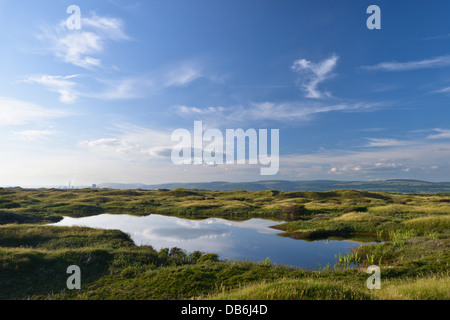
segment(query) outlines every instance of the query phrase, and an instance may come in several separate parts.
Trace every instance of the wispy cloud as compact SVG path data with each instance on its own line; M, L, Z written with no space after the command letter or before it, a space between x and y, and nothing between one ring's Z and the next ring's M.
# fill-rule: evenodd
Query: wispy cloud
M163 77L163 81L162 85L165 87L180 86L185 86L199 78L203 76L202 69L199 65L195 63L185 62L180 65L172 67L172 68L164 72Z
M174 106L174 108L178 114L183 115L181 114L188 115L199 115L199 116L215 114L221 113L225 110L224 109L223 107L210 107L202 108L194 107L190 107L183 105L177 105L179 106Z
M100 154L104 157L140 160L147 160L164 157L171 154L167 151L172 149L172 143L170 137L172 131L166 130L159 130L130 125L119 125L115 127L116 131L111 137L94 139L81 141L78 145L83 148L87 148L96 154Z
M370 147L393 147L404 146L409 145L413 143L412 141L399 140L395 139L373 138L369 138L369 143L365 146Z
M126 34L124 30L124 24L121 19L108 17L103 17L93 14L90 17L82 18L81 23L83 29L77 30L69 30L66 26L66 22L62 21L55 27L51 29L44 29L44 32L39 37L50 42L50 49L54 55L64 61L83 68L88 69L101 66L101 59L95 56L103 53L106 41L118 41L131 39Z
M303 59L296 60L290 68L297 73L300 77L298 80L299 84L306 92L306 97L311 98L320 98L324 96L329 96L329 93L325 93L318 90L318 86L319 84L332 76L332 72L336 66L338 60L338 56L332 55L331 57L322 61L318 63L314 63L310 61Z
M54 38L55 46L55 55L60 58L61 58L66 62L88 69L102 65L101 64L101 59L92 57L92 54L100 53L103 49L102 39L96 34L91 32L81 32Z
M434 93L450 93L450 87L448 87L438 90L434 91Z
M111 79L93 78L87 74L83 76L84 80L88 79L97 89L92 89L92 86L87 89L80 86L80 82L74 79L82 77L79 75L59 76L51 75L35 75L28 77L23 81L27 83L44 85L49 91L60 93L59 101L70 104L75 103L78 98L83 97L104 100L119 100L139 98L145 96L154 86L153 81L145 77L138 76L134 77L127 77L116 79Z
M441 129L437 128L433 130L436 132L440 132L439 133L427 136L428 139L446 139L450 138L450 130L448 129Z
M30 123L35 124L41 121L45 120L58 118L63 117L68 115L67 112L62 110L45 108L36 104L32 103L8 98L0 97L0 114L2 115L0 118L0 127L7 126L12 126L28 124Z
M13 139L18 140L30 141L34 141L44 139L49 136L55 134L55 132L48 130L21 130L23 131L18 131L14 132L14 136Z
M102 35L104 39L111 39L116 41L119 40L131 40L131 38L125 33L124 28L124 24L123 20L117 18L107 17L102 17L94 14L90 17L82 19L82 27L89 27L96 31L98 34Z
M114 138L99 138L101 139L88 140L80 142L79 145L83 147L86 147L97 150L97 151L102 150L103 153L105 149L110 149L118 153L129 153L138 147L131 142L122 139Z
M213 125L225 126L234 123L248 123L266 121L271 122L276 121L284 124L304 122L312 120L316 115L334 112L365 112L375 110L380 107L380 104L368 103L342 103L336 104L308 103L290 102L286 103L264 102L252 103L246 106L241 105L229 107L208 107L202 108L198 107L178 106L173 107L175 113L185 118L189 117L197 119L202 119Z
M426 41L431 40L437 40L450 38L450 34L440 34L442 35L438 35L427 37L420 40Z
M106 100L114 100L140 98L146 96L157 93L168 88L177 87L186 87L196 80L204 76L201 62L183 61L175 63L157 70L145 72L144 74L129 76L117 79L96 78L97 81L103 85L104 89L97 90L97 92L84 94L84 96Z
M253 103L250 108L242 108L232 113L231 117L235 119L239 119L272 120L286 122L295 121L304 120L302 121L310 120L314 115L332 112L352 112L371 109L374 105L360 103L354 104L341 103L339 104L315 104L315 105L300 103L282 103L264 102L262 103Z
M370 66L364 66L360 68L370 71L402 71L423 69L432 68L437 68L450 66L450 55L445 55L429 59L413 61L405 62L395 62L397 61L389 62L383 62L376 65Z
M74 103L80 97L84 97L103 100L117 100L141 98L171 87L182 87L187 86L192 82L202 76L201 70L200 66L186 64L178 65L167 68L163 71L159 70L145 75L138 75L110 78L102 77L94 77L88 74L82 75L71 75L67 76L57 75L49 75L48 74L29 76L22 81L27 83L44 85L50 91L59 93L59 101L66 103ZM91 86L81 85L80 81L75 80L82 77L84 80L88 79L95 88Z
M78 76L77 75L63 76L39 75L37 76L31 76L23 81L30 83L36 83L41 84L45 86L51 91L56 92L60 94L59 100L64 103L74 103L77 98L79 94L75 89L76 83L70 80Z
M84 96L92 98L100 99L105 100L118 100L139 98L144 96L149 93L149 89L154 89L154 84L153 80L148 78L139 76L133 77L127 77L120 79L115 80L107 79L95 79L99 82L103 84L104 88L100 90L95 92L85 93Z

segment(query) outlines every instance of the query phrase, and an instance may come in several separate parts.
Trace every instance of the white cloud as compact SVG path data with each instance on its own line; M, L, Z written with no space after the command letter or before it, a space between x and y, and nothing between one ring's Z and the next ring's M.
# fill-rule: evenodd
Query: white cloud
M190 83L203 76L202 72L202 68L195 64L186 62L181 65L173 67L169 70L167 70L163 76L164 80L163 86L168 87L175 87L188 85Z
M199 63L189 62L182 62L182 63L163 68L146 74L124 77L120 79L102 78L94 79L105 87L95 92L85 92L81 95L92 98L106 100L115 100L141 98L161 91L170 87L183 87L188 85L197 79L203 77L202 68Z
M82 94L87 97L105 100L113 100L132 99L142 97L152 88L154 87L153 81L151 79L140 77L127 77L122 79L116 80L106 79L108 80L100 79L96 79L101 83L105 85L105 88L100 91L88 93Z
M448 129L440 129L438 128L433 130L440 133L436 134L435 134L427 136L428 139L446 139L450 138L450 130Z
M389 62L383 62L373 66L364 66L360 68L367 70L379 71L377 70L384 71L402 71L422 69L433 68L438 68L443 67L450 66L450 55L444 55L446 56L441 56L429 59L413 61L405 62L395 62L397 61Z
M32 83L36 83L41 84L47 87L51 91L56 92L60 94L59 100L64 103L74 103L77 98L79 94L74 88L76 84L75 82L68 80L77 77L77 75L63 76L40 75L38 76L31 76L26 79L25 82Z
M28 141L34 141L43 139L50 135L56 134L55 133L55 132L48 130L24 130L20 131L14 132L14 136L15 135L14 139Z
M306 96L309 98L320 98L324 96L324 95L329 96L329 94L321 92L317 88L319 84L332 76L331 72L333 71L337 64L338 57L336 55L332 55L331 57L322 61L318 63L314 63L310 61L303 59L296 60L290 68L301 76L299 80L301 86L306 92Z
M234 124L250 123L261 121L275 121L288 123L311 120L314 116L331 112L358 112L371 111L380 107L380 104L360 103L356 103L352 104L348 103L331 104L315 103L303 103L293 102L281 103L267 102L252 103L247 106L217 107L208 107L204 108L183 106L175 106L174 109L177 114L183 117L191 117L196 119L200 118L208 122L207 125L214 125L222 127Z
M99 53L103 51L103 46L101 38L97 35L91 32L81 32L70 34L55 39L55 54L66 62L74 64L74 65L88 69L102 65L101 64L101 60L90 55Z
M167 158L171 157L172 147L154 147L149 149L148 148L147 153L150 155L156 157L160 157Z
M83 75L83 79L91 81L89 88L84 90L81 81L75 81L76 78L81 78L81 75L71 75L67 76L53 75L34 75L30 76L23 81L31 84L35 83L43 85L53 92L59 93L59 100L64 103L74 103L80 97L84 97L105 100L117 100L141 98L169 87L176 87L185 86L196 79L202 76L201 69L196 63L185 63L156 71L153 74L129 76L120 78L114 78L94 77L90 75ZM86 88L86 80L83 85ZM92 88L93 83L96 88Z
M124 30L124 24L122 20L115 18L97 16L94 14L89 17L82 18L81 22L82 28L79 30L69 30L66 26L66 21L61 21L55 29L51 30L47 30L40 37L51 41L51 49L55 56L62 59L64 61L86 69L91 69L102 64L101 59L94 56L103 53L106 41L118 41L131 39L126 34Z
M111 147L117 147L122 145L122 143L120 140L113 138L103 138L99 139L87 141L84 141L80 142L80 145L85 146L92 148Z
M13 99L8 98L0 97L0 127L7 126L25 125L30 123L35 124L40 122L44 120L53 119L63 117L68 115L67 112L57 109L51 109L45 108L36 104Z
M172 148L172 143L170 139L172 131L169 130L165 131L151 129L135 126L127 126L123 125L117 127L118 131L113 137L88 140L83 141L78 144L80 147L87 148L96 153L102 154L102 156L132 159L148 160L154 158L164 157L168 154L171 154L166 151Z
M93 28L97 33L102 34L106 38L117 40L131 40L129 36L124 32L124 23L121 19L108 17L102 17L94 14L90 17L82 19L82 26L85 27L87 26Z
M105 80L99 78L93 79L103 87L96 90L90 89L90 91L86 90L80 90L79 83L71 80L81 76L77 75L64 76L42 75L38 75L36 76L30 76L23 82L41 84L48 88L50 91L60 93L59 100L64 103L74 103L80 97L84 97L105 100L115 100L132 99L142 97L148 92L148 89L153 87L153 82L149 79L141 77L127 77L122 79L114 80L109 79ZM89 76L84 76L84 79L89 79Z
M414 143L410 141L405 141L394 139L373 138L369 138L369 143L366 147L392 147L403 146L408 145Z
M448 164L448 160L450 156L450 146L447 144L432 144L426 141L417 141L414 144L389 148L364 150L360 151L356 150L352 151L333 150L329 150L311 154L295 154L283 156L280 160L280 172L284 175L293 177L300 176L305 179L324 179L331 178L335 175L345 176L348 179L383 179L396 177L413 171L416 178L421 176L426 179L447 179L441 175L450 174L450 168ZM436 176L436 168L441 168L440 172L441 176ZM435 174L433 177L427 175Z
M245 109L241 114L238 113L233 116L240 117L245 116L257 120L295 121L303 120L302 121L310 120L314 115L332 112L355 112L373 110L377 106L374 104L357 103L353 104L346 103L332 104L314 104L316 105L297 103L284 103L280 104L269 102L265 102L263 103L254 103L252 108Z
M193 115L205 115L216 114L220 113L224 111L224 107L208 107L204 108L192 107L181 105L179 106L174 106L174 108L178 114Z
M438 90L434 91L434 93L450 93L450 87L448 87Z
M80 142L78 146L87 147L98 152L105 152L109 151L118 153L123 154L130 154L136 152L136 151L141 152L138 145L137 145L132 142L126 140L115 138L101 138L99 139L89 140Z

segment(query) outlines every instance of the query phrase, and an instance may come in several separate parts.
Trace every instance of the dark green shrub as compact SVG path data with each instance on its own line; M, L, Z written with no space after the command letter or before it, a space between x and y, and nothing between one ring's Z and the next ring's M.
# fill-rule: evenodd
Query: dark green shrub
M296 204L292 204L294 205L290 205L283 208L283 213L296 216L309 214L309 211L306 209L304 205Z
M17 208L21 207L20 203L15 202L11 201L7 202L0 203L0 208L2 209L6 209Z
M201 262L208 261L216 262L220 259L218 259L218 254L214 254L210 253L211 254L206 254L200 257L197 261L197 262Z

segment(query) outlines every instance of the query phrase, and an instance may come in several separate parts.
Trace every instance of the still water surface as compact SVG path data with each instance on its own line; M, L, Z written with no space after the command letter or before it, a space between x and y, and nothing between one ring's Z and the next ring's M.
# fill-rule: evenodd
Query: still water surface
M183 219L176 217L153 214L141 217L123 214L102 214L96 216L77 218L64 217L61 221L51 225L64 226L83 226L106 229L118 229L129 234L136 245L150 245L156 249L178 247L190 252L197 250L210 253L217 253L220 259L260 261L269 258L272 263L288 265L312 269L320 265L325 266L329 263L332 267L335 263L335 254L349 252L351 248L361 245L353 241L324 240L311 242L279 236L280 231L270 227L280 223L274 221L259 219L253 219L237 222L215 218L200 220Z

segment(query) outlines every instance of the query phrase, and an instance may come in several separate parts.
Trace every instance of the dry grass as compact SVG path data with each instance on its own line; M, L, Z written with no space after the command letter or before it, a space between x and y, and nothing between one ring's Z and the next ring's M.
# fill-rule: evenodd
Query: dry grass
M379 216L375 214L364 212L350 212L336 218L334 218L334 220L339 221L360 222L367 222L380 221L378 222L386 221L387 219L383 217Z

